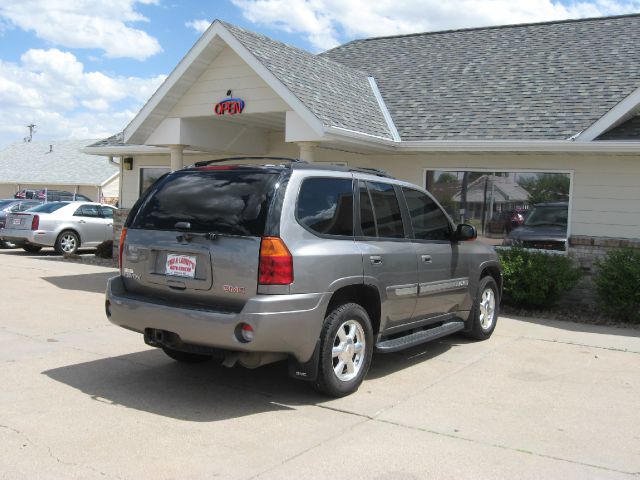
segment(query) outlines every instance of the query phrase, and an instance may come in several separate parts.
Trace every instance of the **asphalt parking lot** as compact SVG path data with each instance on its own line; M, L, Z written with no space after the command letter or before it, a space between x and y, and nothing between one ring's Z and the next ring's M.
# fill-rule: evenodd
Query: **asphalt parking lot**
M286 375L286 365L275 364L257 370L229 369L213 364L190 366L176 364L162 353L143 344L141 336L111 325L103 314L103 285L114 269L59 261L52 257L0 249L0 479L66 478L156 479L253 478L492 479L565 479L640 478L640 331L561 322L501 317L492 339L477 344L456 336L400 353L375 356L369 375L357 394L338 400L325 398Z

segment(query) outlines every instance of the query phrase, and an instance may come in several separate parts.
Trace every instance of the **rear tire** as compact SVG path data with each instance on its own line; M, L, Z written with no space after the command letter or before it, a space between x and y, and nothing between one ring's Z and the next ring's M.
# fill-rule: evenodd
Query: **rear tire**
M360 305L353 303L348 303L337 307L326 317L320 339L320 352L318 377L314 385L315 389L325 394L335 397L340 397L348 395L356 391L365 377L369 369L373 351L373 333L370 319L367 313Z
M166 355L175 360L182 363L192 364L203 363L210 360L212 358L210 355L206 355L198 354L176 350L166 347L162 347L162 349Z
M25 245L21 248L23 248L23 250L29 253L37 253L41 251L42 247L33 245Z
M499 312L499 295L497 285L492 276L485 276L480 281L472 310L470 315L471 329L465 333L469 337L476 340L486 340L491 336L496 326Z
M79 238L77 234L72 231L68 230L61 233L56 240L55 247L55 251L60 255L76 253L79 247Z

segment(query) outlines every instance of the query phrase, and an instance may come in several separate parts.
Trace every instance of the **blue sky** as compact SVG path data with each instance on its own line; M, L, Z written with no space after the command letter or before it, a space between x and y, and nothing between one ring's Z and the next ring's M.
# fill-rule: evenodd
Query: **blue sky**
M31 122L37 125L36 141L63 138L100 138L121 131L194 43L210 21L218 18L314 52L321 51L355 38L469 27L622 14L640 12L640 0L587 0L574 2L551 0L461 0L449 3L438 0L184 0L0 0L0 149L13 141L21 141L28 131L25 126Z

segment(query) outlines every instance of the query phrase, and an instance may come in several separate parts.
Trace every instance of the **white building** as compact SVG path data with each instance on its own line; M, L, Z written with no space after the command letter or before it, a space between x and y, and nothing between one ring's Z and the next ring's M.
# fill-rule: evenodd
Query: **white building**
M95 201L105 200L114 203L118 200L119 165L103 157L96 157L80 151L92 140L57 140L49 141L17 142L0 151L0 198L12 198L16 192L22 189L38 190L42 189L55 190L62 190L85 195Z
M440 32L358 40L316 55L216 20L189 51L122 134L88 146L84 152L122 158L120 206L130 208L150 179L165 171L177 169L199 160L238 155L261 155L295 157L314 162L339 162L355 166L382 168L392 175L424 186L430 171L565 173L570 176L569 225L570 252L600 251L601 246L640 245L640 116L640 15L625 16ZM234 113L215 106L230 96L238 100Z

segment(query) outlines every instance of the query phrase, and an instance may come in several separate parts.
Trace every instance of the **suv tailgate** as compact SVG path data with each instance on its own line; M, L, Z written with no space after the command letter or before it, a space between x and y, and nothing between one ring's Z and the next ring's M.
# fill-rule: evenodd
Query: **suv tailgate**
M123 253L123 275L125 288L132 293L175 303L227 310L240 310L249 298L256 295L260 244L265 228L270 203L278 183L281 169L238 167L211 169L188 169L172 173L159 181L131 213L127 222L127 233Z

